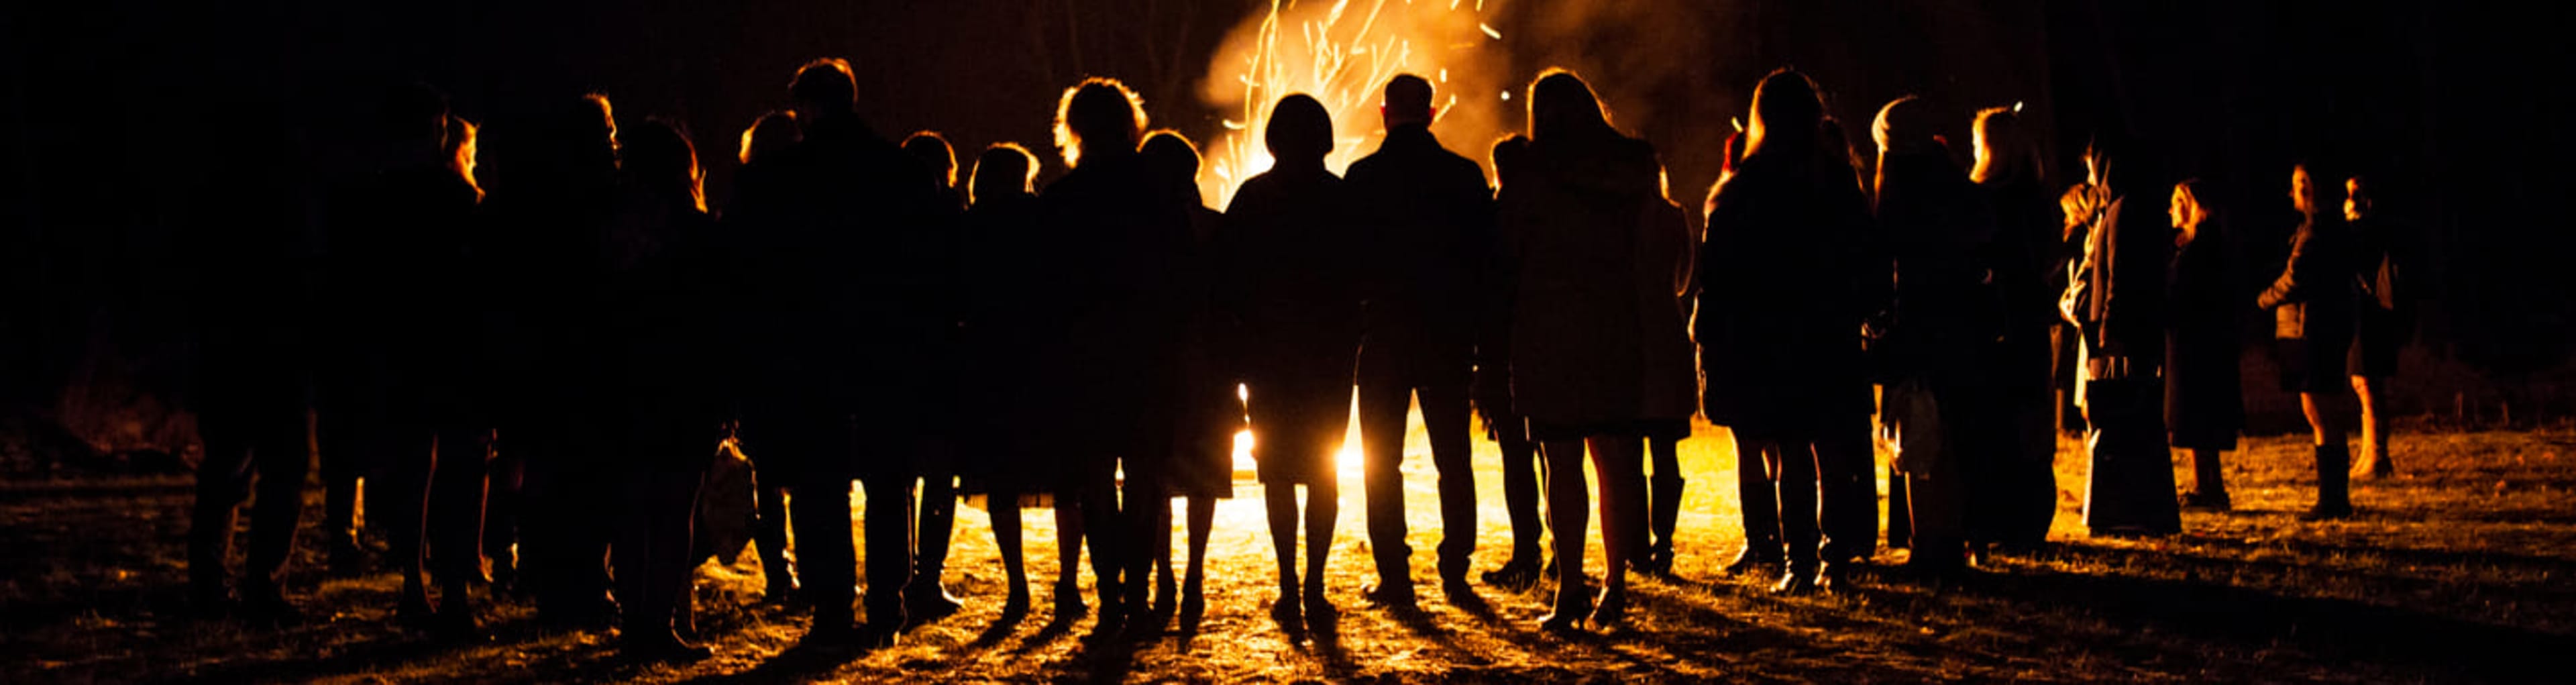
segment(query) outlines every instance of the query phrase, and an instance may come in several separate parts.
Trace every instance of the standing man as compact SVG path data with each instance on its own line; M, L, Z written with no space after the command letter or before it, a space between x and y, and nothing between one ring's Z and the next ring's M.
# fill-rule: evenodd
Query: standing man
M1366 234L1364 336L1357 369L1368 531L1380 583L1364 592L1371 602L1391 609L1414 605L1401 468L1408 407L1418 397L1438 472L1443 534L1438 568L1444 592L1455 601L1472 594L1466 582L1476 535L1476 509L1468 427L1468 396L1473 374L1482 247L1489 244L1493 221L1492 192L1477 164L1445 149L1428 129L1435 117L1430 82L1408 73L1389 80L1381 109L1387 133L1380 150L1356 162L1347 174Z

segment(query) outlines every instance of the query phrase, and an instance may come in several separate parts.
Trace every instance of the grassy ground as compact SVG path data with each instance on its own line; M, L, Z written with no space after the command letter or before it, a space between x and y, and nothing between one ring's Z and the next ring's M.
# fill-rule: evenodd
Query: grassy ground
M700 569L701 624L718 656L685 666L639 666L618 661L608 635L537 631L524 605L505 599L494 608L492 644L454 646L388 628L395 577L325 579L308 538L291 588L315 620L285 631L185 618L180 604L188 496L184 479L0 483L0 682L315 681L667 682L890 681L1827 681L2516 681L2565 679L2560 662L2576 643L2576 430L2403 435L2396 452L2410 478L2358 487L2359 519L2326 525L2295 522L2312 488L2305 446L2290 438L2255 439L2228 464L2239 512L2186 516L2186 534L2156 541L2088 539L2077 517L2084 465L2069 443L2060 451L2061 513L2050 550L1997 560L1972 579L1937 588L1878 581L1844 593L1782 600L1715 571L1738 547L1731 444L1722 430L1704 426L1683 448L1687 492L1677 582L1640 581L1632 625L1615 633L1561 639L1534 630L1544 595L1480 588L1478 602L1448 602L1430 580L1437 513L1428 456L1417 434L1407 462L1417 577L1425 582L1423 615L1407 619L1364 608L1356 593L1369 569L1356 473L1346 475L1330 595L1346 610L1337 638L1290 641L1265 616L1272 573L1257 487L1222 505L1211 551L1210 610L1196 630L1124 643L1086 641L1090 621L1048 622L1055 553L1049 517L1032 511L1028 538L1037 617L1014 624L996 623L1002 579L984 515L962 507L948 582L969 609L909 634L900 648L832 659L794 649L803 621L759 603L757 559ZM1510 542L1492 443L1477 444L1483 528L1480 569L1499 563Z

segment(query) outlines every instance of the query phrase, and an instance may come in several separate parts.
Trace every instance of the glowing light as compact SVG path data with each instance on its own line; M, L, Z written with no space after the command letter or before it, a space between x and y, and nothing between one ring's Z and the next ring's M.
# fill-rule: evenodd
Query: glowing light
M1511 92L1507 90L1501 92L1501 100L1505 101L1509 101L1511 98Z
M1731 117L1730 122L1735 132L1742 132L1744 128L1740 117Z
M1469 92L1494 86L1506 65L1504 55L1486 46L1501 35L1461 3L1390 3L1385 0L1340 0L1326 5L1273 0L1266 12L1257 12L1234 29L1210 66L1215 73L1235 73L1233 78L1210 78L1205 83L1207 101L1226 110L1221 130L1205 149L1213 178L1204 181L1203 193L1226 207L1238 185L1273 166L1263 141L1270 109L1283 96L1302 92L1322 102L1337 127L1336 144L1325 162L1337 174L1366 152L1379 135L1377 97L1387 80L1400 73L1432 74L1443 85L1456 81ZM1444 106L1435 121L1465 140L1485 140L1500 133L1495 112L1473 111L1454 116Z
M2023 110L2024 104L2023 102L2018 101L2012 106L2012 111L2017 114Z

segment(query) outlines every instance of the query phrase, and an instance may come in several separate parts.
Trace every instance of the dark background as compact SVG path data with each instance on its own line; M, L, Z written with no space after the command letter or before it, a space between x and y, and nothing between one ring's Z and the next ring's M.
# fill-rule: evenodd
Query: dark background
M179 237L258 224L311 230L321 187L367 168L359 138L386 83L417 79L447 90L459 115L498 127L540 104L591 90L609 95L626 126L655 114L683 122L698 145L714 208L726 201L740 128L781 101L791 70L813 56L844 55L856 66L862 110L888 136L930 127L947 132L965 156L993 141L1020 140L1060 173L1046 140L1056 94L1084 75L1117 75L1141 91L1156 122L1208 142L1222 115L1197 95L1225 35L1268 4L1182 1L716 2L183 3L166 0L30 1L0 5L0 126L9 182L0 184L0 270L0 410L62 424L95 423L84 415L164 399L180 317ZM2095 130L2125 128L2176 171L2212 182L2251 284L2275 266L2292 219L2285 200L2289 160L2314 154L2385 178L2382 208L2422 228L2434 253L2436 295L2398 407L2414 413L2454 413L2453 404L2507 401L2564 415L2571 312L2576 304L2562 265L2576 237L2542 202L2565 190L2566 10L2544 4L2425 2L1999 0L1937 3L1882 1L1490 0L1483 14L1505 37L1512 84L1548 65L1570 66L1595 83L1620 126L1663 151L1676 199L1694 207L1716 174L1721 143L1763 72L1793 64L1821 81L1860 145L1878 105L1910 92L1958 114L1948 134L1964 161L1971 110L2020 102L2051 143L2052 183L2080 181L2076 155ZM1460 106L1502 108L1496 120L1517 126L1517 106L1480 93ZM2278 406L2267 377L2246 379L2257 410ZM1452 136L1450 147L1479 160L1486 140ZM2262 337L2262 317L2248 306L2248 343Z

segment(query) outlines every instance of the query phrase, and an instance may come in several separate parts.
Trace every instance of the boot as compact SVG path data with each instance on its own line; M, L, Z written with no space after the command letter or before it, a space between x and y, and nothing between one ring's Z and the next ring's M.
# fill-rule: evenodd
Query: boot
M1644 557L1642 570L1647 574L1660 577L1670 577L1674 559L1674 538L1685 480L1677 475L1658 474L1649 484L1651 509L1649 523L1653 540Z
M923 494L925 500L917 515L917 544L913 579L903 593L906 603L906 615L911 620L921 622L933 621L955 613L962 608L962 602L945 590L943 581L945 560L949 552L953 528L954 508L954 495L939 501L937 493L943 488L929 487Z
M2351 517L2353 513L2349 498L2349 466L2350 456L2346 445L2339 440L2316 446L2315 461L2318 477L2318 497L2315 506L2300 518L2304 521L2340 520Z
M2225 512L2231 510L2231 502L2224 483L2220 453L2216 450L2193 449L2192 453L2195 474L2193 490L2185 493L2179 498L2179 504L2184 510L2219 512Z

